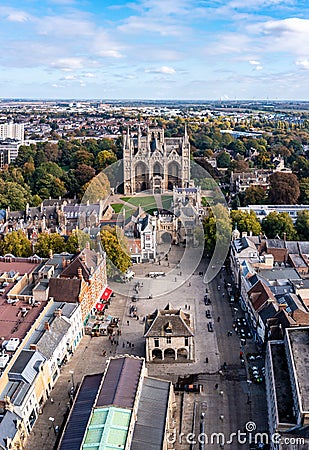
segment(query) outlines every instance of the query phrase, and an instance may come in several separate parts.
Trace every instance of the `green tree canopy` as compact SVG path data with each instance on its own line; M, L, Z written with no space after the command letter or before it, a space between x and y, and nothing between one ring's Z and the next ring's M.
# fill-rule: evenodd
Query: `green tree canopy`
M231 163L231 158L229 154L230 153L225 152L221 152L217 157L217 166L220 168L229 168Z
M308 210L304 211L298 212L297 219L295 224L295 228L298 234L299 239L302 240L309 240L309 211Z
M86 247L87 241L90 245L90 235L80 230L74 230L70 236L69 237L66 243L66 251L69 253L74 254L78 252L78 250L82 250Z
M64 237L56 233L49 234L44 232L39 234L37 242L35 245L35 253L41 257L48 257L51 250L54 253L63 253L66 249Z
M232 222L233 229L237 223L237 229L241 232L246 232L248 233L252 232L252 234L256 236L260 234L262 230L261 224L257 217L255 212L253 211L248 212L244 211L237 210L233 210L230 214Z
M221 246L222 248L229 245L231 237L232 228L231 224L231 220L229 216L227 208L220 204L208 208L208 213L203 222L204 233L205 239L205 248L211 255L217 245Z
M244 203L246 205L258 205L266 203L267 195L265 191L262 187L258 186L251 186L245 190Z
M17 231L13 231L7 234L6 235L3 241L0 241L0 254L3 255L8 254L12 254L17 257L28 257L32 254L32 250L31 243L20 229Z
M30 189L25 183L23 186L15 182L5 182L0 179L0 207L5 209L9 207L11 211L16 211L25 210L26 204L31 202L31 194Z
M299 186L300 184L300 195L299 202L302 204L309 204L309 178L304 178L300 181Z
M285 232L287 240L293 240L297 238L297 234L295 229L291 218L288 213L284 212L282 213L278 213L274 211L268 214L262 221L262 228L264 232L268 238L274 238L278 235L282 240Z
M132 264L131 259L128 252L126 247L125 247L123 238L120 238L121 231L116 227L103 227L100 233L101 242L102 246L111 262L112 262L114 266L124 273Z

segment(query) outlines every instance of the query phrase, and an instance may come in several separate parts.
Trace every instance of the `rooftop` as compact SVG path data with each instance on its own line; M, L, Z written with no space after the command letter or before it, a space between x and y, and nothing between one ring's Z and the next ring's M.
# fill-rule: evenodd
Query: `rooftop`
M165 424L168 406L170 387L170 382L146 377L144 379L137 414L137 419L134 430L131 447L131 450L161 450L163 446L163 441L165 429Z
M279 422L281 423L296 424L296 419L293 411L294 407L293 402L293 396L286 354L285 347L283 342L270 342L270 347L275 385L276 400Z
M302 328L297 328L287 329L287 339L289 342L291 350L291 357L293 361L295 369L295 373L296 383L298 386L300 398L299 400L301 405L302 410L308 413L309 409L309 389L308 378L309 356L309 327Z
M137 388L139 383L142 369L144 363L143 359L127 356L118 358L111 359L105 373L104 379L96 403L96 407L113 406L124 408L133 408L135 400Z
M125 448L126 441L131 418L132 411L126 409L111 407L106 408L99 408L94 410L89 424L87 429L87 433L81 450L97 450L102 449L106 450L121 449Z
M87 425L91 414L92 409L102 378L102 374L96 374L94 375L89 375L84 378L71 411L64 433L59 445L58 450L65 450L80 449L82 444Z

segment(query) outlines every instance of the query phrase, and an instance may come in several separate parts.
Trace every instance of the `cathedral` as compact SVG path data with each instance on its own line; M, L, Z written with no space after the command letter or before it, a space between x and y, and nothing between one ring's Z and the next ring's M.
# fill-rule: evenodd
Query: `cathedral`
M160 194L167 191L173 191L174 187L185 188L189 186L190 174L190 146L186 128L185 128L183 137L174 137L168 138L164 136L164 128L152 127L147 128L146 135L143 135L139 126L137 133L131 134L129 127L123 141L124 177L124 195L131 195L143 191L150 191L154 194Z

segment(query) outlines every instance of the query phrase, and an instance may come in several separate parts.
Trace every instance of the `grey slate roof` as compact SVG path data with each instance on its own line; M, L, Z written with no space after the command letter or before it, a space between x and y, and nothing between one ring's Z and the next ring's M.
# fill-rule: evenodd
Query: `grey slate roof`
M18 415L11 411L5 411L4 415L0 417L0 448L4 448L4 449L8 448L7 445L7 438L12 439L13 439L16 433L18 424L21 420L21 419Z
M53 320L50 325L50 330L45 330L43 336L39 339L37 343L37 347L40 352L46 359L50 359L61 341L71 326L71 324L62 317L58 317L56 316Z
M143 383L137 414L137 419L134 430L131 446L131 450L161 450L163 447L163 442L165 431L165 426L167 413L170 388L170 382L151 378L145 377Z
M9 379L19 381L23 380L31 384L34 380L38 373L41 365L45 359L38 351L30 350L22 350L20 354L13 365L9 373Z
M171 305L167 305L165 309L161 310L156 310L154 313L147 316L145 324L145 337L176 336L194 336L194 333L190 325L190 314L184 312L180 309L172 309ZM173 331L166 331L171 330Z

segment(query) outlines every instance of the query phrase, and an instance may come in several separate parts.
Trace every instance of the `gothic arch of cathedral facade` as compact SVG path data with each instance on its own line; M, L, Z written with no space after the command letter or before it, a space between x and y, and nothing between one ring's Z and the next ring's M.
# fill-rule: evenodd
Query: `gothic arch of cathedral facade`
M164 137L164 128L153 127L147 128L146 135L143 135L139 126L137 133L131 134L129 127L123 141L124 169L124 194L129 195L148 190L155 194L160 194L167 191L172 191L174 187L185 188L189 186L190 176L190 145L186 127L183 137Z

